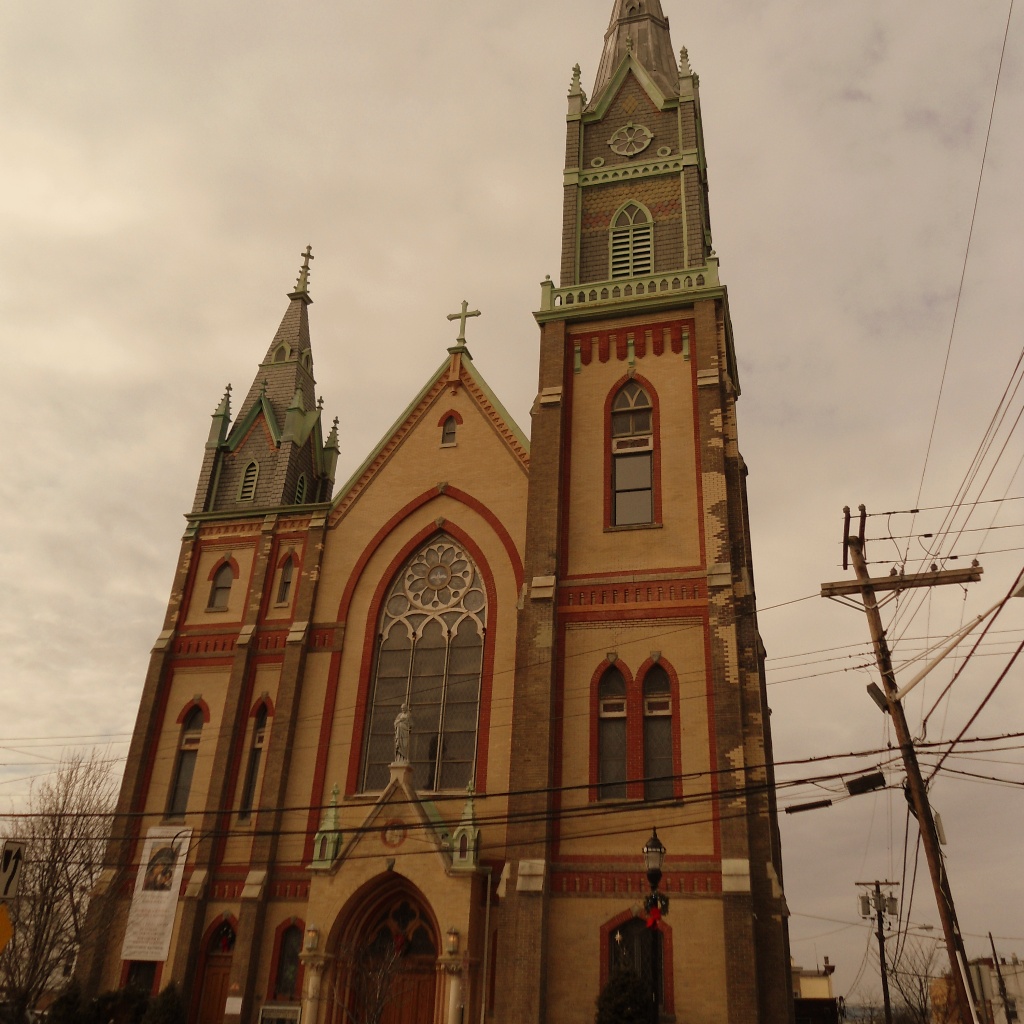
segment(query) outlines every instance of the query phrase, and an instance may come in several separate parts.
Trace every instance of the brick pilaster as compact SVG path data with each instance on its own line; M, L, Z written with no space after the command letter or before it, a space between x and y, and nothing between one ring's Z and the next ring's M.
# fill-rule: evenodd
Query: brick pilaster
M545 1020L545 988L548 957L546 920L548 909L547 879L543 893L519 890L522 860L540 860L550 867L552 758L556 655L556 599L550 587L546 596L534 595L534 581L557 575L562 517L562 466L565 417L561 396L566 366L565 322L551 322L542 327L538 397L533 410L530 485L527 513L525 572L527 592L518 619L509 788L520 792L509 799L508 853L513 866L503 916L502 952L496 978L502 1024L537 1024Z
M286 646L277 693L271 738L267 751L249 866L250 871L266 871L265 879L259 891L242 899L230 983L231 993L242 998L241 1014L224 1016L226 1022L251 1019L261 940L282 821L286 790L296 729L309 630L314 608L327 527L326 514L313 519L306 549L308 561L303 564L296 598L294 624Z

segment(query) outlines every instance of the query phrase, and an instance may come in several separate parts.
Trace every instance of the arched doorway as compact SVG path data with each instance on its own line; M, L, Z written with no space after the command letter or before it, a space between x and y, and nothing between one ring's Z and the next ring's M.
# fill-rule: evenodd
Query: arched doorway
M331 995L334 1006L328 1019L337 1024L347 1024L351 1020L365 1021L369 1024L433 1024L435 1017L437 965L439 938L436 924L422 897L402 879L396 878L382 887L375 889L351 916L339 939L336 952L337 963Z
M213 931L205 947L197 1019L197 1024L222 1024L228 992L236 933L230 921L224 919Z

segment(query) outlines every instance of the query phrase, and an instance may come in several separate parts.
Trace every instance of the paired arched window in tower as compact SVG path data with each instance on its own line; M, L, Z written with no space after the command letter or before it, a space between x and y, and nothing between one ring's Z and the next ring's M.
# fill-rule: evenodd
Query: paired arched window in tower
M598 765L599 799L626 799L627 755L626 685L623 674L612 665L603 673L599 684Z
M649 210L641 204L631 201L621 208L612 219L610 233L610 260L611 278L624 278L648 274L653 271L653 220Z
M304 503L306 499L307 485L307 478L305 474L301 474L298 479L296 486L294 502L297 506Z
M612 507L611 525L620 526L654 523L654 445L653 404L650 394L636 380L630 380L620 388L612 401L610 430Z
M652 801L672 799L677 793L675 764L678 726L674 728L672 682L668 672L659 662L650 666L639 681L628 681L617 662L603 671L597 683L597 707L595 764L592 775L597 800L613 800L631 798Z
M259 780L262 755L266 742L269 713L266 702L260 704L254 717L252 739L246 766L246 773L239 806L239 818L244 820L250 816L254 807Z
M167 807L167 817L183 817L186 813L205 716L202 707L196 705L187 713L182 722L177 753Z
M413 784L418 791L461 790L474 779L487 601L481 574L466 550L448 534L440 533L414 553L398 573L387 593L378 623L378 647L370 689L360 788L365 791L382 791L390 779L388 765L396 760L395 719L406 703L412 715L407 756L413 770Z

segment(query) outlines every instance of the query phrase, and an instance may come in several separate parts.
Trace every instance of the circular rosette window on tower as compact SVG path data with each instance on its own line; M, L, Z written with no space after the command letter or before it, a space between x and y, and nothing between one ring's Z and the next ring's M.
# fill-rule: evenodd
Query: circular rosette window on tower
M652 132L644 125L629 123L615 132L608 143L613 152L619 155L630 157L644 151L650 145L653 138Z
M408 565L403 576L403 592L413 607L429 611L439 611L460 604L469 611L479 611L484 603L472 562L463 550L448 538L441 538L421 550Z

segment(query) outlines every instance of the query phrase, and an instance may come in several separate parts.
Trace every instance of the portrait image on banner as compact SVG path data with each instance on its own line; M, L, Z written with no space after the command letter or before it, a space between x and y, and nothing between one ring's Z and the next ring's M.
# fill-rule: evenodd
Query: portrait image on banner
M191 836L191 829L167 826L149 828L143 848L122 949L122 959L137 961L165 961L169 953L177 903Z

